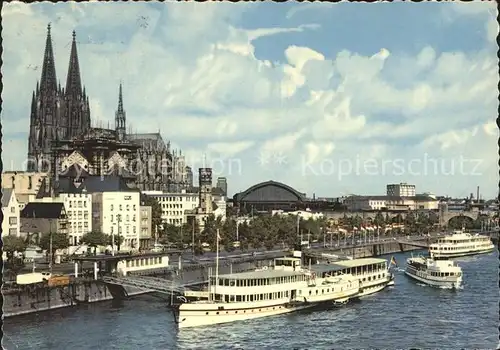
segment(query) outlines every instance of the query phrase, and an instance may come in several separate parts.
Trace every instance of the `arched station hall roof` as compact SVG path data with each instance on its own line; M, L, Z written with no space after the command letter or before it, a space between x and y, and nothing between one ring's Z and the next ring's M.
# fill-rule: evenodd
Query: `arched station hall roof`
M234 200L238 202L290 202L305 201L305 194L299 192L287 185L276 181L267 181L255 185L249 188L245 191L239 193L234 196Z

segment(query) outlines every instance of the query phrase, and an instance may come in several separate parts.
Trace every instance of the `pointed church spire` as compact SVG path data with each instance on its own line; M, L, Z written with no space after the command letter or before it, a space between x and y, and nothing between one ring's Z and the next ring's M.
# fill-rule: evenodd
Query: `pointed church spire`
M122 83L120 80L119 91L119 95L118 108L117 112L121 114L125 113L124 112L123 105L122 85Z
M115 114L115 127L119 140L121 140L125 139L126 129L126 114L124 110L123 103L122 83L120 80L119 91L119 95L118 106L117 110Z
M51 36L51 27L50 22L47 27L47 35L45 49L40 86L42 92L57 91L57 84L55 66L53 50Z
M82 94L82 88L78 56L76 42L76 34L73 30L72 37L72 43L69 64L66 86L66 93L74 97L81 96Z

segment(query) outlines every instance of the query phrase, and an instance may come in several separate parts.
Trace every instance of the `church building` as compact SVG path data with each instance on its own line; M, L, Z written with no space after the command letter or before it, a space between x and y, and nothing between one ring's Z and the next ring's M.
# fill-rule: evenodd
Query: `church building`
M191 169L185 163L185 159L180 151L171 150L169 142L165 143L159 132L138 134L127 133L122 84L120 83L114 129L91 126L89 99L85 88L82 84L75 31L73 35L65 89L57 81L51 35L51 29L49 24L47 34L41 79L32 95L29 138L28 143L28 172L48 172L50 176L50 191L57 191L61 178L71 181L78 185L82 184L86 178L97 176L121 176L129 186L144 191L179 191L193 186Z

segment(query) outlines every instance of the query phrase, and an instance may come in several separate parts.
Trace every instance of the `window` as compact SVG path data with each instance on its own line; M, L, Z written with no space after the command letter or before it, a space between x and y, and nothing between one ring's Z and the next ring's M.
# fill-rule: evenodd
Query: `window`
M9 231L9 235L17 235L17 229L15 228L10 228Z
M133 226L133 233L136 234L136 228L137 227Z
M113 211L114 207L112 203L110 206L110 210Z
M11 207L11 211L10 209L11 213L15 213L15 207Z
M9 225L13 225L17 224L17 218L15 217L9 217Z

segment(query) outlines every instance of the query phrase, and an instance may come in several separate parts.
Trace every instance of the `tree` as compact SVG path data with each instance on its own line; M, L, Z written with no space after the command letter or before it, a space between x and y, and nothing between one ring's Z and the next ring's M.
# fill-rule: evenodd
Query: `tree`
M153 234L157 228L159 228L162 223L162 210L161 206L157 200L153 197L149 196L145 195L147 196L143 196L142 204L140 205L146 206L150 206L152 209L151 219L152 223L152 226Z
M89 246L94 248L94 255L96 255L96 249L98 246L102 246L106 245L107 241L107 238L105 234L101 232L95 231L93 231L86 234L82 237L82 243L86 244Z
M384 226L385 222L384 218L381 212L377 212L376 217L375 215L374 221L373 221L375 225L380 226Z
M59 249L66 249L69 245L69 241L67 233L56 232L51 233L44 233L40 240L40 247L45 250L48 250L48 254L52 262L54 262L54 256L55 252ZM52 234L52 253L50 250L50 238Z
M9 236L2 237L3 243L3 251L5 251L7 255L7 260L12 263L14 256L14 252L24 252L26 248L26 244L25 240L20 237L7 235Z
M106 245L114 246L112 245L114 239L114 244L119 247L123 242L124 239L123 236L119 235L114 235L114 238L112 235L108 234L106 234L105 237L106 237L105 242Z

